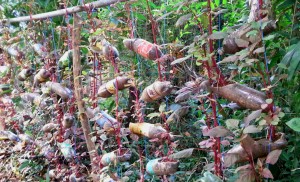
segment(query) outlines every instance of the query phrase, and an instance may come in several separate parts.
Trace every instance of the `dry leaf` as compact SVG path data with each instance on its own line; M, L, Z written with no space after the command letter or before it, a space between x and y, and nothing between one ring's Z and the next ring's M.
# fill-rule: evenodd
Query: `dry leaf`
M185 24L192 16L192 15L190 12L189 14L181 16L177 21L175 25L177 27L179 27Z
M260 47L260 48L255 49L253 53L253 54L257 54L264 53L265 52L265 48L264 47Z
M253 112L244 119L245 127L249 126L249 125L251 121L256 119L256 118L260 117L262 110L260 109L261 110L251 111Z
M186 149L173 154L169 156L170 158L175 159L187 158L192 156L194 149L195 148L188 148L190 149Z
M228 63L237 61L238 59L239 61L239 56L235 55L231 55L231 56L226 57L221 61L217 63L219 64Z
M216 32L214 33L208 36L210 37L207 38L214 40L218 40L226 38L228 35L227 33L221 32Z
M214 16L218 16L219 14L223 14L229 11L227 10L229 9L222 9L216 12L212 12L212 13Z
M229 130L222 126L219 126L212 128L206 133L205 134L203 133L204 136L217 137L222 137L229 136L231 134L231 130L230 132Z
M248 41L241 39L236 38L235 40L234 38L234 40L238 47L243 48L247 48L249 45L249 41Z
M172 14L173 12L174 14L174 11L170 11L172 12L167 13L160 17L156 19L156 23L157 22L164 19L168 16Z
M178 64L183 62L187 60L191 57L192 57L192 55L188 55L188 56L174 60L171 64L172 65Z

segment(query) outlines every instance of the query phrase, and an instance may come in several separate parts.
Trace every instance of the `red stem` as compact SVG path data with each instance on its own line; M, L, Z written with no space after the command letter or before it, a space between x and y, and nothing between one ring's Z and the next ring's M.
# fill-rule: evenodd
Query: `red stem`
M259 0L259 9L261 9L263 5L263 0Z
M96 108L97 107L96 98L97 83L96 74L96 53L93 53L93 71L95 78L93 80L92 94L93 108ZM91 18L92 12L91 12L92 10L90 6L88 8L85 4L83 0L82 2L83 6L84 7L86 12L87 12L88 20L89 20L92 27L93 32L95 32L96 31L94 22L92 20L92 16Z
M130 15L130 10L129 6L131 5L126 4L125 7L128 14L128 18L127 22L130 29L130 38L133 39L134 38L134 34L133 25Z
M218 76L217 81L220 86L223 86L227 84L225 78L218 67L214 56L212 56L211 59L212 63L212 67L215 72L216 70L216 72ZM210 12L209 14L208 12L209 24L208 28L209 34L210 36L212 33L212 16ZM210 54L214 52L213 44L213 40L211 39L209 39L209 50ZM208 7L207 7L209 12L211 11L211 4L210 6L211 1L209 0L208 1Z
M94 74L93 85L93 98L92 96L93 104L93 108L96 108L97 107L96 96L97 85L96 68L96 56L94 52L93 57L94 55L93 62L93 70Z
M120 152L121 146L121 140L120 135L121 123L119 121L118 110L119 102L118 85L118 80L116 76L116 80L115 84L116 83L115 87L116 91L116 96L115 100L116 104L116 110L115 115L116 113L116 119L118 122L118 127L116 131L116 138L119 150ZM117 74L118 74L119 71L118 68L116 61L114 57L114 53L110 45L109 47L110 49L110 53L109 57L111 62L112 62L114 69L114 73Z
M144 175L145 171L142 158L142 151L139 145L138 146L139 157L140 165L140 169L141 173L140 178L141 176L140 182L144 182Z
M57 122L59 125L59 137L58 141L61 142L63 142L64 139L63 135L64 131L62 123L63 113L61 107L60 108L58 101L57 103L57 99L55 99L56 101L55 100L56 104L56 109L58 113L57 118Z
M153 18L150 7L149 2L148 0L145 2L147 2L147 6L149 14L149 16L151 23L153 38L154 45L155 44L157 45L156 35L156 23L153 19ZM162 81L162 76L160 66L161 68L160 63L161 62L157 61L158 71L159 76L159 80ZM156 57L158 57L158 50L157 46L156 47L155 45L156 51Z
M222 176L222 171L220 157L219 158L220 152L220 138L216 138L216 144L214 148L215 158L215 169L216 173L218 176ZM217 81L220 86L222 86L226 85L226 83L225 79L217 65L214 57L213 55L211 60L212 62L212 67L215 72L216 70L216 72L218 76ZM219 125L217 119L216 103L214 100L214 95L210 93L209 97L212 109L213 118L214 122L214 127L218 126ZM209 13L209 27L208 25L209 35L213 34L212 33L212 17L211 13ZM212 39L209 39L209 52L210 54L214 52L213 43ZM207 8L209 12L211 11L211 1L209 0L207 1L208 5ZM207 69L208 73L210 72L210 65L208 64L206 64ZM212 82L211 75L211 74L208 74L210 82Z
M255 164L253 159L253 155L248 153L249 152L246 152L247 156L248 156L251 167L255 175L255 181L258 182L259 182L259 181L255 168Z
M272 99L273 101L270 105L269 103L268 106L267 110L271 112L271 116L273 117L275 111L274 109L274 96L272 91L270 90L266 90L266 94L268 99ZM269 139L273 139L275 137L276 127L271 124L269 124L269 130L267 138ZM264 83L264 87L267 88L269 84L270 85L271 85L269 69L268 71L267 66L267 60L265 60L266 65L266 69L265 70L267 78L267 83L265 80ZM259 10L261 10L263 6L263 0L259 0ZM264 74L262 73L261 73L263 81L264 79ZM259 64L258 65L260 70L261 70ZM261 16L260 19L262 18ZM263 31L262 34L263 36Z
M145 122L144 121L143 113L141 111L141 106L139 100L139 95L137 87L135 85L134 89L135 101L135 105L137 117L139 123ZM143 163L143 156L142 151L139 145L138 146L139 157L140 165L140 169L141 177L140 182L144 182L144 175L145 171ZM132 21L130 17L130 10L128 5L126 3L126 8L127 12L129 15L128 19L128 23L130 28L130 38L133 39L134 37L134 33Z

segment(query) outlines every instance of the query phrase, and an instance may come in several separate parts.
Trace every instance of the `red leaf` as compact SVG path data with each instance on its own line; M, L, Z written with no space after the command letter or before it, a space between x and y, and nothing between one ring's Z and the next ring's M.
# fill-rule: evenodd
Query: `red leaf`
M205 146L207 142L208 141L204 140L200 142L199 145L201 146Z
M208 148L212 147L215 143L213 142L209 142L206 144L206 148Z
M156 138L149 140L151 143L160 141L160 139L159 138Z
M203 136L208 136L208 134L209 130L207 126L203 126L202 128L201 126Z
M247 170L251 169L251 165L249 164L242 166L236 168L235 173L236 173L242 170Z
M223 146L229 146L230 144L231 143L227 140L222 140L221 143Z
M215 140L211 138L210 139L201 141L199 144L201 148L208 148L212 147L215 143Z
M246 164L245 168L240 170L239 173L240 174L238 180L235 182L251 182L255 181L255 172L253 169L249 168L246 168L249 166L247 165Z
M135 141L138 141L139 140L139 136L135 134L131 133L130 136L131 139Z
M267 163L274 165L278 160L280 155L281 155L282 151L283 150L274 150L270 152L267 157L266 162Z
M240 142L241 142L241 145L244 149L249 155L252 155L252 151L254 146L255 141L248 135L245 135Z
M264 168L261 175L265 178L269 178L273 179L273 176L271 172L268 168Z

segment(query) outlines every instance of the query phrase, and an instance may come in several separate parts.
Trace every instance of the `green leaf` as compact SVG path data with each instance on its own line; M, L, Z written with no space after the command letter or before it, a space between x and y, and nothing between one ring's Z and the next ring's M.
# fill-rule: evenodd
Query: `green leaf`
M257 29L254 31L258 32L256 31L259 30L261 26L262 25L258 22L255 21L251 22L251 26L253 29Z
M291 5L294 5L295 1L293 0L284 0L286 1L281 1L277 6L277 10L279 10L279 11L293 6Z
M261 130L260 131L257 127L253 125L251 125L247 126L246 128L244 128L243 132L244 134L251 133L259 133Z
M238 66L236 65L228 65L228 69L235 70L239 69L238 68Z
M259 32L256 30L251 30L253 31L249 31L246 35L246 37L254 36Z
M200 182L221 182L222 181L219 177L215 175L210 172L206 171L208 172L205 172L203 177L200 178Z
M281 63L279 63L278 66L279 68L284 69L288 69L288 68L285 64Z
M300 52L298 48L297 49L297 50L293 55L291 59L291 62L289 67L288 68L288 80L291 80L292 78L299 69L300 61Z
M144 15L139 13L135 13L135 15L138 19L143 20L147 20L147 19Z
M271 21L266 21L268 22L263 22L261 25L261 29L264 30L265 28Z
M160 117L160 113L156 112L155 113L151 113L146 116L149 117L151 119L155 117Z
M87 71L84 71L83 69L82 74L82 75L86 76L87 75Z
M160 107L159 108L159 112L161 112L161 113L165 111L166 105L165 103L161 103Z
M273 99L267 99L266 102L267 104L271 104L273 101Z
M259 121L259 125L262 126L267 124L266 120L262 119L264 120Z
M220 4L220 0L215 0L216 7L217 6L221 5Z
M87 47L81 47L80 50L81 50L83 54L88 54L89 51Z
M239 121L240 120L234 119L227 119L225 122L228 129L238 129Z
M28 160L24 161L21 165L20 164L19 171L23 171L22 170L30 165L30 161Z
M285 113L283 112L279 112L278 116L279 118L283 118L285 115Z
M47 170L46 176L46 180L44 181L49 182L50 182L49 167Z
M300 132L300 118L294 118L292 119L286 123L289 127L295 131Z
M9 67L7 66L0 66L0 78L5 77L7 74L9 70Z
M150 4L151 9L157 9L158 7L151 1L149 1L149 6Z
M290 63L290 61L296 51L295 47L294 49L293 49L287 53L286 54L283 58L281 62L281 63L285 65L289 65Z
M266 40L271 40L275 38L275 37L274 33L273 35L269 35L263 38L263 40L268 41Z

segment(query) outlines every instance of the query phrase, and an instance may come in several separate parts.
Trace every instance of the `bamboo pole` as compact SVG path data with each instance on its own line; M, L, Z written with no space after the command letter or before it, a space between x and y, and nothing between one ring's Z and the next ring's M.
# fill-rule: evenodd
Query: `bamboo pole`
M34 20L38 20L50 18L58 16L62 16L67 14L71 14L83 11L87 10L85 9L88 8L95 8L107 6L115 3L129 1L127 0L100 0L102 1L97 1L85 4L86 5L82 5L71 7L66 9L62 9L54 11L38 14L30 16L25 16L7 19L4 19L0 20L2 22L14 23L19 22L29 21Z
M81 25L79 22L79 17L75 14L74 13L73 28L72 42L73 46L73 66L74 86L75 97L76 99L77 105L79 112L79 117L82 127L88 150L91 162L92 164L93 159L96 155L96 151L95 144L92 142L90 133L91 133L90 125L89 124L88 119L84 105L82 90L83 90L81 82L81 66L80 51L79 47L80 43L80 35Z

